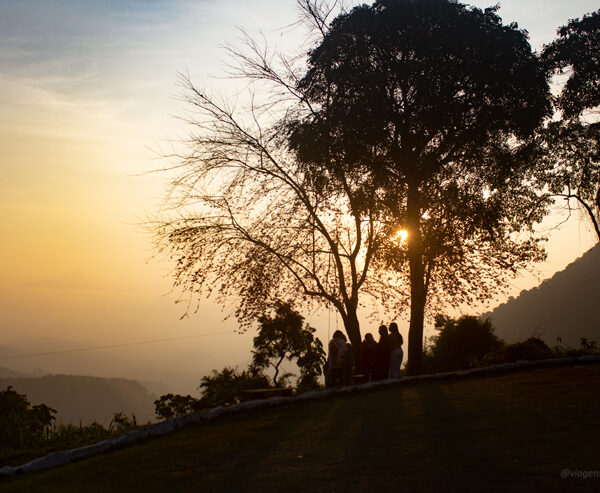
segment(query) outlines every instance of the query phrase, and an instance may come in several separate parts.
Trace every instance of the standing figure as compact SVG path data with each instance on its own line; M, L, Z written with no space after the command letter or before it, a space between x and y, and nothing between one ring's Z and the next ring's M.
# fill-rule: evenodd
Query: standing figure
M347 339L341 330L336 330L329 344L328 351L328 368L330 375L330 381L332 386L341 386L344 382L344 355L347 350L346 343L347 345Z
M375 379L380 380L388 378L389 374L390 354L390 344L387 327L384 325L380 325L379 330L380 338L377 344L376 359Z
M390 349L390 361L389 372L391 378L401 378L401 367L404 353L402 348L403 338L398 329L398 325L394 322L389 325L390 335L389 334Z
M352 383L354 366L353 349L351 343L346 342L344 347L344 351L342 356L343 364L343 385L351 385Z
M375 375L377 359L377 345L371 333L366 333L364 340L361 344L360 349L360 356L361 370L367 381L371 381L375 379Z

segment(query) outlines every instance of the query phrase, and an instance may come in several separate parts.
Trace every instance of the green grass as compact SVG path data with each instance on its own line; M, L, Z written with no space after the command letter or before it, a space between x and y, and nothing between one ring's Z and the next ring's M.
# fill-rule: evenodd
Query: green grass
M567 491L575 489L598 490L600 479L560 479L561 470L600 470L600 456L598 452L600 417L600 365L539 369L495 376L419 383L232 415L63 467L1 481L0 491L54 492L159 491L305 491L318 492L375 491Z

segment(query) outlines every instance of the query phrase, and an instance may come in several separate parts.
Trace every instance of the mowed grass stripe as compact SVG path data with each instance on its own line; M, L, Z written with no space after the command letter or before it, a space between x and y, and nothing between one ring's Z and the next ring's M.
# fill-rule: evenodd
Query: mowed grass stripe
M160 491L505 491L510 488L548 491L593 490L600 488L600 478L582 479L560 479L561 470L600 470L598 447L600 420L600 364L555 368L545 368L502 375L446 381L416 382L410 385L374 390L369 392L334 396L321 400L225 416L215 421L189 427L174 433L53 470L0 481L0 491L54 492Z

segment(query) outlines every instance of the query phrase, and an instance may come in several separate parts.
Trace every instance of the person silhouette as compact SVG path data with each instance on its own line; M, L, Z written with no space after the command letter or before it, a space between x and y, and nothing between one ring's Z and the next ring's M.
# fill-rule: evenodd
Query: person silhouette
M379 330L380 338L377 344L375 378L377 380L388 378L389 374L390 352L390 344L387 327L384 325L380 325Z
M330 373L332 386L340 386L344 384L344 355L347 350L347 339L341 330L336 330L333 335L328 347L328 369Z
M403 338L398 329L398 325L393 321L389 326L390 336L389 334L390 352L389 375L392 378L401 378L401 367L404 353L402 348Z
M360 356L361 370L367 382L375 379L375 375L377 360L377 345L371 333L366 333L363 341L360 347Z

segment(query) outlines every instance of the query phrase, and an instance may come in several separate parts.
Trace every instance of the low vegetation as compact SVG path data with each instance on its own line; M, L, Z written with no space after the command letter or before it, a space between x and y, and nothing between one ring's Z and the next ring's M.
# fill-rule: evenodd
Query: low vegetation
M19 393L10 386L0 392L0 466L18 464L53 451L68 449L97 442L103 439L113 437L141 427L137 424L135 414L130 417L122 413L116 413L107 428L96 422L85 426L57 423L55 418L56 410L44 404L37 405L32 407L26 395Z
M195 411L206 409L219 405L238 402L242 399L244 390L270 387L271 383L268 377L260 372L252 372L248 370L241 371L235 368L225 366L221 371L213 370L211 374L203 377L199 388L202 394L200 398L196 398L190 395L166 394L154 401L156 417L160 419L168 419Z

